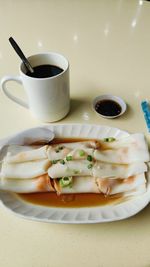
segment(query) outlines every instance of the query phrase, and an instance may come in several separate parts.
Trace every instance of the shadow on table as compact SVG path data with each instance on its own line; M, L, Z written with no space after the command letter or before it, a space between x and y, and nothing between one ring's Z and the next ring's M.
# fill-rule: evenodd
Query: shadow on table
M127 104L127 108L126 112L120 117L126 120L131 118L133 116L134 112L133 108Z
M89 112L90 108L92 111L92 105L89 101L82 99L71 99L71 106L70 111L68 115L79 115L80 113L82 114L83 112L88 110Z
M92 101L93 100L89 101L85 99L71 99L71 106L70 111L68 115L68 117L70 116L74 116L74 115L79 117L84 115L84 114L88 113L88 116L92 116L91 111L94 114L96 114L96 112L94 112L94 110L92 106ZM116 120L121 118L121 120L127 120L133 117L134 113L134 111L132 107L128 105L127 104L127 109L125 113L122 116L115 119Z

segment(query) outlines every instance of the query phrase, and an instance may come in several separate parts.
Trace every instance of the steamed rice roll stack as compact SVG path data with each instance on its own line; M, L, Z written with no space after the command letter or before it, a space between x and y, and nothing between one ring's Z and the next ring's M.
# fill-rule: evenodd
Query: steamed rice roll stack
M146 182L145 175L143 174L139 174L126 178L128 179L109 179L111 178L103 179L96 179L96 182L100 191L101 192L107 195L118 194L116 193L121 193L133 190L139 187L140 186L144 185L146 188Z
M132 190L127 191L123 193L122 194L123 197L131 197L138 196L145 193L146 191L146 186L147 185L143 184L142 185Z
M72 160L78 160L87 159L88 155L89 157L90 155L91 159L94 159L94 149L92 148L88 148L84 147L86 148L82 148L78 149L80 148L73 149L69 154L68 152L67 157L71 157Z
M128 164L136 162L148 162L150 159L148 148L148 147L145 141L144 136L143 134L134 134L124 138L123 138L119 140L111 142L100 142L100 149L96 149L94 152L94 158L97 160L105 162L123 164Z
M76 177L69 177L67 178L72 178L71 184L70 184L67 186L61 186L61 185L60 181L62 180L56 179L54 181L54 187L57 193L60 194L66 194L83 193L99 193L99 190L94 177L90 176L80 176Z
M55 191L51 184L51 182L49 177L46 173L45 175L42 175L36 178L30 179L20 179L22 180L16 179L8 179L0 180L0 190L2 190L19 193L29 193L46 192L53 192Z
M64 160L62 161L52 165L48 170L48 172L49 176L53 179L66 176L92 176L92 164L87 160L76 160L66 161Z
M4 159L5 162L10 163L19 163L29 161L31 161L45 159L47 158L47 150L48 146L47 145L40 147L25 146L21 146L11 145L13 146L8 146L7 153Z
M72 150L76 149L93 148L95 149L99 147L99 141L95 140L87 140L89 141L70 142L62 143L54 145L52 146L56 149L59 149L60 146L66 148L68 148Z
M110 177L114 179L119 178L127 178L134 175L146 172L147 170L147 165L144 163L143 162L130 164L127 165L123 164L112 164L100 162L96 162L93 167L92 170L92 174L94 177L103 178L108 178Z
M4 161L2 164L0 176L3 179L7 178L14 179L14 178L21 179L31 179L47 173L47 171L50 165L51 165L50 161L46 159L41 159L43 160L30 161L18 163L8 163Z
M56 147L54 146L48 146L47 152L47 156L50 161L59 160L64 159L66 156L71 150L71 149L60 145Z

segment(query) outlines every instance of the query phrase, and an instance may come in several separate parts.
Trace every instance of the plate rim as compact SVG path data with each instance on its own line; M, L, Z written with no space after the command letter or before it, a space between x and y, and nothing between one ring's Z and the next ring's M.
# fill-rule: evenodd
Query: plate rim
M109 205L93 207L81 208L66 208L48 207L39 205L35 205L31 203L27 202L20 199L21 206L18 210L18 207L14 205L14 207L6 200L12 197L10 197L16 193L14 193L4 191L0 191L0 200L2 205L14 214L22 218L37 221L49 223L53 223L76 224L88 224L109 222L122 220L133 216L139 212L147 206L150 200L149 192L150 190L150 185L146 192L141 196L137 196L127 201L114 205ZM97 131L101 129L105 130L106 128L109 129L106 135L110 132L109 131L118 132L122 135L129 136L130 134L129 132L122 130L118 128L105 125L92 124L70 123L62 124L55 124L38 126L41 127L48 128L51 130L58 129L60 132L64 130L64 128L75 127L86 128L90 129L94 127ZM47 218L41 213L41 216L34 215L37 211L37 208L41 212L41 210L46 213L46 210L53 210L54 214ZM24 131L20 131L16 134L12 135L7 138L0 140L0 144L2 145L3 141L19 134ZM25 205L28 211L23 214L21 211L21 208ZM19 203L19 197L13 197L14 203ZM99 212L103 214L103 216L97 217L95 212ZM88 213L89 211L89 216L84 217L84 213L85 209ZM128 204L129 202L132 207L131 213L128 208ZM59 218L59 214L62 215L62 211L67 213ZM31 211L28 210L28 205L33 211L33 215ZM109 217L107 213L116 213L116 215L111 214ZM78 216L73 216L72 213L75 214L77 213ZM33 129L38 127L32 127L27 129ZM111 207L113 207L118 207L115 209ZM85 136L86 139L89 136Z

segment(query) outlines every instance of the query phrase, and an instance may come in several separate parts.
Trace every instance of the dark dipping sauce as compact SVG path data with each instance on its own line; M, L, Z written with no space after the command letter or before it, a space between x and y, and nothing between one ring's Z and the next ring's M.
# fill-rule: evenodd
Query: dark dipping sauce
M53 192L46 192L42 193L35 193L17 194L19 198L21 198L23 201L31 203L36 205L40 205L44 206L62 208L75 208L92 207L117 204L123 202L125 199L122 194L121 194L106 196L104 194L98 193L87 193L67 194L57 195L57 193ZM75 138L55 138L49 143L52 144L57 144L75 142L86 141L91 140L95 140L97 139ZM101 148L105 150L105 147Z
M114 100L104 99L106 100L101 100L97 102L95 106L95 110L100 114L106 116L116 116L120 114L122 110L121 106L115 101Z
M29 71L27 71L26 75L34 78L47 78L55 76L61 73L62 71L63 73L63 69L57 66L45 64L46 65L41 65L33 67L34 72L32 73Z

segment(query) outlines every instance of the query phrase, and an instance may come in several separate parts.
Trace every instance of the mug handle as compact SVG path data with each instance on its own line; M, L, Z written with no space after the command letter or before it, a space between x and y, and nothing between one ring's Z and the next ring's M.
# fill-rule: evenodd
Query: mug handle
M1 84L2 90L7 97L16 103L28 109L29 109L29 105L24 101L16 97L10 93L6 86L6 83L9 81L14 81L20 84L22 84L22 81L20 76L6 76L1 79Z

